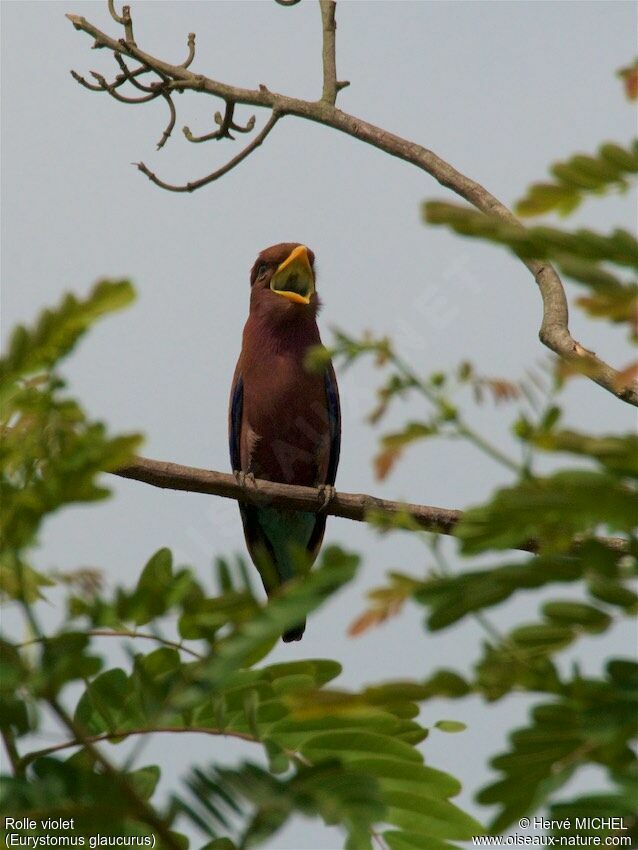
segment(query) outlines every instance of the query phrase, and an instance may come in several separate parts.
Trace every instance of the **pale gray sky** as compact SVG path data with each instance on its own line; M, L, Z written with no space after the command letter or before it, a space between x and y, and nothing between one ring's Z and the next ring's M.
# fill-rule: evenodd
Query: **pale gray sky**
M177 130L162 152L154 152L167 118L164 102L133 108L79 88L68 70L112 72L112 61L64 19L64 12L80 13L110 32L117 32L103 2L6 2L2 3L3 326L7 328L57 300L66 289L84 293L100 275L131 276L140 297L133 308L99 324L64 368L72 389L92 412L116 429L145 431L144 453L152 457L227 470L226 403L248 305L248 271L259 249L278 241L305 241L317 254L323 339L329 343L331 326L391 335L405 356L427 373L470 358L486 373L515 378L546 355L537 338L541 304L533 281L521 264L496 247L484 246L420 224L419 205L424 198L453 198L426 175L329 129L287 117L258 152L219 182L192 195L171 195L153 186L129 164L141 159L171 182L202 176L239 149L230 142L191 146ZM635 53L636 7L630 2L349 2L338 6L338 70L352 85L340 95L340 107L428 147L510 203L534 180L543 179L549 162L609 139L627 142L636 122L613 73ZM134 2L135 37L142 47L170 61L183 61L187 32L197 32L198 52L194 69L227 82L313 98L320 93L320 18L315 2L286 8L265 0L258 2ZM46 524L36 561L42 568L93 565L104 568L110 584L131 581L153 550L165 544L206 578L214 555L244 551L237 505L213 498L159 491L135 482L113 481L114 499L89 508L69 508ZM354 641L344 635L348 623L389 568L420 574L428 564L421 543L406 535L380 539L364 526L332 518L325 537L365 554L359 580L312 618L302 643L277 647L269 660L333 656L345 665L340 684L347 688L397 677L421 679L443 664L463 669L475 655L481 635L472 622L433 636L422 632L422 610L410 605L399 619ZM378 436L363 420L373 403L378 374L362 363L340 376L344 424L338 488L460 509L485 498L509 475L466 446L431 442L414 449L384 485L374 481L370 462ZM426 760L463 780L461 804L484 818L471 796L487 779L486 757L501 748L506 731L525 719L527 703L518 697L487 707L478 701L427 704L421 717L426 725L446 716L469 723L463 735L432 734L423 746ZM584 429L632 429L636 414L593 385L580 380L565 395L569 423ZM258 758L254 750L181 737L178 744L158 737L144 750L143 763L159 760L172 781L195 759ZM616 366L632 359L623 335L573 313L573 334ZM571 222L609 230L635 222L634 196L587 202ZM603 639L583 639L574 654L593 673L609 653L631 653L636 631L621 626ZM339 844L336 834L315 822L294 824L270 847L331 850ZM218 101L185 94L178 98L178 128L187 122L195 134L209 131ZM491 438L514 449L507 429L515 411L487 406L475 419ZM528 593L493 615L503 627L535 617L539 597ZM416 400L392 414L386 428L422 414ZM579 784L588 788L597 778L592 771Z

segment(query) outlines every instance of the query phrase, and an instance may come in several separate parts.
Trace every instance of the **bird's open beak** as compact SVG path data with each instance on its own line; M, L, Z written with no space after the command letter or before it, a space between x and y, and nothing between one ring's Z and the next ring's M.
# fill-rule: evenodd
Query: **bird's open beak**
M307 248L301 244L293 250L284 262L280 264L271 280L270 287L272 291L296 303L308 305L315 291L314 274L309 260Z

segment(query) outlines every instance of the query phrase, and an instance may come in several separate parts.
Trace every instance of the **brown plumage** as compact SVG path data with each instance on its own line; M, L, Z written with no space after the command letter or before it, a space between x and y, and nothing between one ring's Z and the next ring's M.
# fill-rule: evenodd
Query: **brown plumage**
M332 365L322 374L306 371L304 361L308 348L321 342L316 320L319 303L315 289L314 254L299 243L280 243L261 252L251 271L250 313L244 329L242 348L233 381L229 418L230 452L234 471L273 481L316 487L334 485L339 453L340 421L337 385ZM305 549L310 563L316 558L325 530L325 515L277 510L268 506L240 506L247 546L269 595L293 576L296 564L295 549ZM284 640L300 639L304 624L284 635Z

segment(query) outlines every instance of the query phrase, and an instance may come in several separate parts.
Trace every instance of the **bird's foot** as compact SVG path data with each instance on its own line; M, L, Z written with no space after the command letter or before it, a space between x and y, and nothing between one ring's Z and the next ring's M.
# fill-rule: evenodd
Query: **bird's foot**
M247 489L247 482L250 482L251 486L256 489L257 487L255 477L253 472L247 472L240 470L234 470L233 474L237 482L242 489Z
M328 507L336 495L336 490L334 486L326 484L319 486L318 490L323 500L318 512L320 513L326 511Z

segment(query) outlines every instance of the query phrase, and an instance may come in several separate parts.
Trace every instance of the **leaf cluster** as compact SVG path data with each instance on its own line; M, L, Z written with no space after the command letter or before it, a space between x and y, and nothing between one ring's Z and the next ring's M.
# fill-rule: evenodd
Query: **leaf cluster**
M73 502L89 502L105 498L109 491L96 480L99 471L113 469L125 462L139 445L140 437L135 434L111 437L103 423L90 421L79 404L64 394L64 383L58 372L59 362L69 354L90 325L98 318L129 303L134 297L130 282L102 280L83 301L67 294L56 309L43 311L33 328L18 326L12 334L6 355L0 360L0 429L2 437L0 452L0 490L3 506L1 523L2 547L0 558L0 591L9 598L34 600L49 581L25 560L24 552L36 542L37 534L44 517Z

